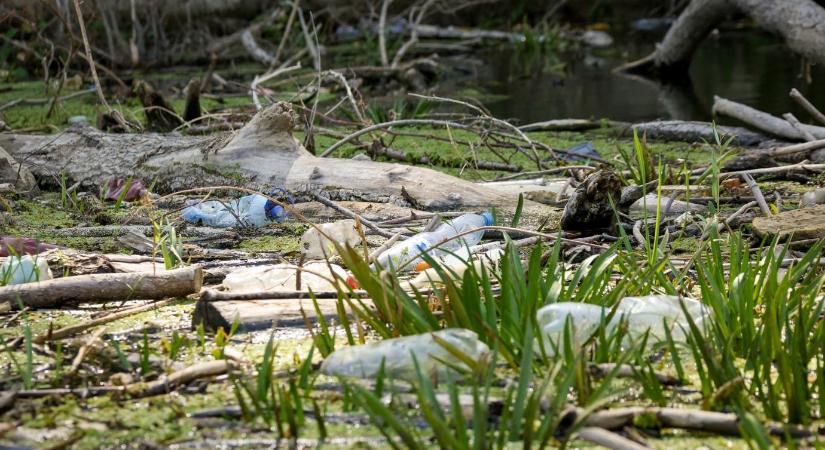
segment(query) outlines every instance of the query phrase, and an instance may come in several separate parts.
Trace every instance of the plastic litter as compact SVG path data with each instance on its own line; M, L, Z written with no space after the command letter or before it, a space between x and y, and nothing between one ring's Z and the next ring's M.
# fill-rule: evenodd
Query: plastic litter
M486 344L480 341L475 332L465 329L453 328L428 333L391 339L358 346L346 347L336 350L324 360L321 366L321 372L327 375L337 375L350 377L371 378L377 377L383 360L386 375L391 378L399 378L412 381L417 380L417 373L412 355L414 354L422 373L426 376L443 380L452 369L440 361L446 361L458 367L470 369L435 340L434 336L454 347L473 360L478 360L489 355L490 351Z
M450 278L459 280L463 278L464 274L470 267L474 268L477 274L481 274L482 267L486 267L489 270L497 264L503 254L503 250L499 248L492 249L479 256L477 260L470 260L469 252L466 248L460 250L454 254L448 254L440 261L442 269ZM435 285L443 284L444 280L439 272L436 268L428 268L420 273L408 282L409 286L420 290L429 288Z
M483 230L465 235L444 244L435 249L433 247L444 240L471 229L493 225L493 220L492 216L488 211L481 214L465 214L442 224L432 232L423 232L397 244L383 253L376 259L376 263L383 267L391 266L397 269L410 271L423 259L421 255L425 251L434 258L457 251L465 247L476 245L482 238L484 234Z
M226 228L239 226L262 227L273 221L281 222L286 218L286 212L281 206L261 195L256 194L225 202L219 201L211 201L201 202L197 200L190 200L188 205L182 212L182 217L185 221L211 227Z
M362 240L360 235L356 229L354 220L342 220L332 223L322 224L318 226L325 234L329 236L332 240L325 238L316 228L312 227L305 232L301 238L301 242L302 252L307 259L325 259L325 257L337 254L337 250L333 240L342 246L348 245L355 247L361 244Z
M4 260L0 267L0 285L13 285L48 280L54 278L45 259L28 255L21 256L10 256Z
M610 334L624 319L627 324L629 337L638 337L649 331L649 335L652 341L660 341L666 339L665 320L675 341L685 341L689 324L680 303L684 302L686 309L695 323L701 328L710 311L696 299L665 295L651 295L642 297L626 297L620 301L614 316L604 324L606 328L605 332ZM540 309L537 313L538 322L545 340L545 351L552 353L553 347L549 342L558 345L562 342L567 319L570 318L574 329L574 340L580 344L594 333L610 313L611 309L596 305L573 302L561 302L548 305Z
M290 264L266 265L265 266L247 267L231 272L226 276L223 282L223 287L229 291L240 292L277 291L286 292L296 291L298 267ZM315 262L304 265L301 274L301 291L325 292L335 291L338 284L342 284L348 277L347 272L340 266L333 264L329 265L325 262ZM330 266L336 276L330 271Z
M825 204L825 188L821 188L811 191L807 192L803 194L799 202L799 208L805 208L815 206L821 204Z

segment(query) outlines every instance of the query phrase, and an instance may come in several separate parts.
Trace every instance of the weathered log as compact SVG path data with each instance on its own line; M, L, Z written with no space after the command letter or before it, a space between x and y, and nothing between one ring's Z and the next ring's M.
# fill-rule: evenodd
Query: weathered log
M75 303L120 301L128 299L158 299L185 296L199 291L202 285L203 275L199 266L185 268L154 273L120 273L83 275L67 277L32 283L0 287L0 305L5 304L17 308L19 303L32 309L54 307Z
M764 131L773 135L788 139L797 140L807 140L806 135L786 120L755 109L743 104L742 104L716 96L714 98L713 111L714 115L722 115L737 119L753 127ZM813 136L817 139L825 139L825 127L821 127L801 124L802 129Z
M278 103L260 112L242 129L232 137L225 135L213 137L167 136L154 134L132 135L114 135L87 129L68 131L59 136L0 135L0 143L19 160L28 161L36 175L49 177L63 172L70 178L90 187L99 185L100 180L128 176L156 180L155 191L162 193L202 186L238 185L269 190L273 187L283 187L305 200L311 193L322 191L326 197L337 200L359 200L389 202L416 206L421 209L438 210L474 207L513 206L516 199L483 186L426 168L366 161L314 157L292 137L293 117L290 104ZM525 204L525 213L544 216L555 214L552 208L529 202Z
M645 136L649 139L655 139L671 141L693 142L704 142L713 143L715 139L713 131L713 124L708 122L690 121L656 121L634 124L624 130L623 135L632 134L634 129L640 136ZM719 135L725 138L733 137L732 145L752 147L774 142L771 137L741 127L723 126L717 125L716 129Z

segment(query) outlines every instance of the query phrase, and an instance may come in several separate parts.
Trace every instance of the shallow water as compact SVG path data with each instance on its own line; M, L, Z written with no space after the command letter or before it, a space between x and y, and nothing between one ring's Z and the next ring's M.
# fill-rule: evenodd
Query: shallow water
M639 37L618 45L622 54L615 56L599 56L595 53L568 63L563 73L552 74L524 68L519 54L511 49L498 50L485 56L483 66L476 77L478 88L496 98L485 103L495 116L516 119L524 123L560 118L606 118L623 121L641 121L659 119L710 120L714 94L779 115L789 111L806 123L811 118L788 97L789 89L796 87L821 109L825 109L825 67L814 67L811 72L813 82L808 84L800 77L801 58L793 54L776 38L762 33L729 31L707 39L699 48L690 69L690 75L676 85L666 85L637 77L613 74L610 69L648 53L658 36L640 41Z

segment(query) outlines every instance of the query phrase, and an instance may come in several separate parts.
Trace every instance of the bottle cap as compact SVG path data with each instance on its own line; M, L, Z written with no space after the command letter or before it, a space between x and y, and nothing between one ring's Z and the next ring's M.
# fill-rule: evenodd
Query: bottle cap
M492 214L488 211L484 211L481 215L484 219L484 222L485 226L492 226L494 223Z

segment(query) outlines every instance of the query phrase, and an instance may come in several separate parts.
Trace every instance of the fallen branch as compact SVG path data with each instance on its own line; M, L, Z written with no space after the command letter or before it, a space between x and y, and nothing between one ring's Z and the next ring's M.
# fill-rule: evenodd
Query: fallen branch
M737 119L751 126L779 137L796 140L805 140L806 138L803 134L792 125L785 120L736 102L716 96L714 97L713 112L714 115L722 115ZM817 139L825 139L825 127L819 127L808 125L802 125L802 128Z
M790 92L790 97L794 100L813 117L822 124L825 125L825 115L820 111L812 104L794 87Z
M164 307L172 303L173 299L168 299L132 308L122 310L94 319L71 325L52 331L47 332L46 334L35 336L32 341L35 344L42 344L46 342L60 340L80 333L90 328L122 319L123 318Z
M522 132L549 131L579 131L599 128L601 123L586 119L558 119L528 124L518 127Z
M126 391L130 393L133 397L145 397L158 395L171 392L174 388L200 378L210 377L225 374L235 367L235 364L228 360L215 360L196 364L175 372L159 380L149 383L135 383L126 387Z
M358 221L377 234L386 238L391 238L394 234L383 229L375 223L332 201L316 193L312 193L313 197L319 202L329 207L350 218Z
M629 439L600 427L587 426L578 431L578 437L583 440L588 441L612 450L637 450L648 449L649 447L641 445Z
M669 408L630 407L597 411L583 418L586 425L612 430L622 429L627 426L633 426L636 417L646 416L653 417L658 428L672 428L705 432L731 436L740 436L739 421L737 414L698 410ZM766 424L766 430L772 435L782 437L788 436L797 438L816 436L818 431L811 429L794 425ZM563 423L572 423L582 411L574 410L567 414L573 414L563 419Z
M202 269L198 266L190 267L154 273L124 273L81 275L54 279L40 282L0 287L0 304L7 304L14 308L18 306L18 302L33 309L61 306L67 303L123 301L129 299L160 299L170 297L179 297L198 292L201 288L203 277Z

